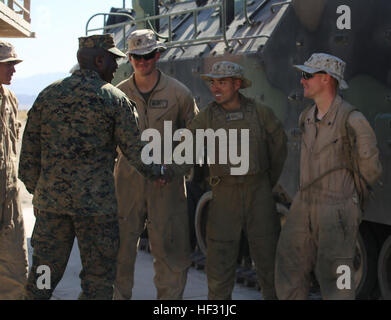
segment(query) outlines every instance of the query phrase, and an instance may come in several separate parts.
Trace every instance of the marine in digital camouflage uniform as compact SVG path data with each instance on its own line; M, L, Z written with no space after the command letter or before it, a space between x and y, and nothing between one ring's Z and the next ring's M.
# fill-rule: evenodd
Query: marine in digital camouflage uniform
M19 170L19 174L29 192L34 194L33 203L35 209L36 221L31 242L34 249L33 256L33 263L26 288L26 299L49 299L63 275L76 236L78 241L83 269L80 274L82 291L79 299L112 299L116 267L116 258L119 245L119 234L113 172L117 146L140 173L151 179L155 177L153 167L142 164L140 155L143 145L140 140L135 116L133 110L134 106L122 92L110 84L117 67L116 59L125 55L114 46L113 36L107 34L79 38L78 60L80 68L69 77L52 84L41 92L28 114L28 119L23 139ZM41 265L49 266L51 273L51 289L40 289L37 284L37 268Z
M120 155L115 167L115 183L119 209L120 244L117 273L115 284L115 299L131 299L134 280L134 268L136 260L138 241L146 225L147 228L155 272L154 282L157 289L157 299L182 299L187 277L187 271L191 264L189 227L185 183L183 175L172 180L170 184L162 188L147 180L135 170L123 155ZM116 86L123 91L131 100L135 101L139 119L140 130L152 128L158 130L162 138L162 147L164 144L164 121L170 121L173 132L186 126L198 111L196 104L190 91L187 87L175 79L165 74L155 67L161 52L166 47L156 39L152 30L143 29L134 31L130 36L128 41L129 57L135 72L127 79Z
M18 101L14 94L3 85L10 85L15 69L15 65L23 61L18 59L13 46L10 43L0 40L0 300L17 299L21 299L23 294L23 289L27 279L28 269L27 246L22 212L19 197L19 190L17 178L17 143L19 139L19 134L20 124L17 119L18 109Z
M353 173L356 169L367 183L372 186L378 179L382 172L375 134L363 114L341 98L336 89L347 89L348 86L344 79L345 62L334 56L322 53L315 53L304 64L294 66L302 72L301 84L304 88L304 97L314 100L315 104L306 109L300 116L299 124L302 134L300 170L300 188L294 199L279 239L276 262L276 286L278 299L308 299L311 278L310 274L313 270L319 283L323 299L355 299L354 261L357 235L361 219L360 198ZM338 288L338 267L344 265L350 268L350 288ZM352 164L354 158L357 168Z
M276 184L282 171L287 154L286 137L282 124L274 114L271 109L241 94L238 90L251 87L251 82L244 77L242 67L234 63L226 61L215 62L210 73L201 76L204 80L208 81L211 91L215 99L194 118L187 127L192 130L212 128L215 132L220 129L231 130L238 130L238 142L237 151L241 150L240 130L249 129L249 154L245 155L249 160L249 167L247 173L240 175L231 175L231 168L238 166L229 163L225 164L218 164L218 155L216 155L216 164L209 164L210 182L212 187L213 197L209 208L206 233L207 246L206 269L208 281L208 299L228 300L232 298L232 291L234 286L241 234L243 230L248 238L251 257L255 264L257 278L262 290L263 299L276 299L274 279L275 254L280 228L280 223L272 193L272 189ZM167 166L168 171L174 172L181 169L173 165Z

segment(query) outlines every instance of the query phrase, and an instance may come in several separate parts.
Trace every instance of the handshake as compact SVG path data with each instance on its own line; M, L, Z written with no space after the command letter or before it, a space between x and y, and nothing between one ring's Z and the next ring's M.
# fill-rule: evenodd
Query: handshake
M164 186L171 182L174 177L174 172L167 167L168 166L156 164L152 164L152 180L159 186Z

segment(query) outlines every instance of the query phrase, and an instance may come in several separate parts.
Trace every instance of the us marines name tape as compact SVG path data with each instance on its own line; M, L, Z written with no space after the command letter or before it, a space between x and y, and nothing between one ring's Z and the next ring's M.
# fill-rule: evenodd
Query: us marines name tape
M194 133L187 129L178 129L173 133L173 129L172 121L164 121L164 151L162 160L162 137L160 133L157 129L150 128L143 131L141 137L142 141L148 142L142 150L141 157L144 164L170 164L174 163L179 165L186 164L196 164L203 165L205 161L205 150L207 150L206 155L206 164L216 164L216 138L218 141L218 159L217 164L231 164L230 171L231 175L246 175L249 170L249 129L225 129L221 128L215 131L212 129L196 129ZM239 120L241 118L238 112L229 117L228 121ZM173 150L173 142L179 142L179 143Z

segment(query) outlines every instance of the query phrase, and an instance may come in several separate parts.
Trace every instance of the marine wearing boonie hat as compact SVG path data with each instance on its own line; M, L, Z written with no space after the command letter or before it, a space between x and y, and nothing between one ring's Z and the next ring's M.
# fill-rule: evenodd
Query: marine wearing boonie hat
M122 51L115 47L114 40L112 34L104 34L102 35L95 35L84 37L80 37L79 40L79 49L86 48L101 48L119 57L126 57L126 56Z
M228 78L228 77L242 80L241 89L247 88L252 85L251 81L244 77L243 68L239 65L229 61L220 61L213 64L211 73L199 75L204 80L219 79L224 78Z
M294 67L302 71L312 74L318 72L323 71L330 75L338 81L340 89L348 89L348 85L344 79L344 74L346 63L339 58L329 54L321 53L315 53L302 65L294 65Z
M23 61L23 60L17 58L17 54L16 53L13 45L5 41L1 40L0 41L0 63L13 62L16 64L17 64Z
M161 52L166 50L166 46L161 42L156 40L156 37L153 31L148 29L139 29L141 30L136 30L131 33L128 39L128 54L145 55L157 49Z

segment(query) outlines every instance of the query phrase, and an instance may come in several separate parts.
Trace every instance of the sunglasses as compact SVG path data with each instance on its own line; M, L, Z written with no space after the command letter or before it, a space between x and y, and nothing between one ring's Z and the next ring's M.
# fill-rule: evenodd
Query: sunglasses
M311 74L313 73L309 73L302 71L301 76L304 80L308 80L314 77L315 74L326 74L326 72L325 71L321 71Z
M148 54L144 55L131 54L131 56L133 59L138 61L142 59L146 60L150 60L154 58L156 54L156 51L154 51Z

